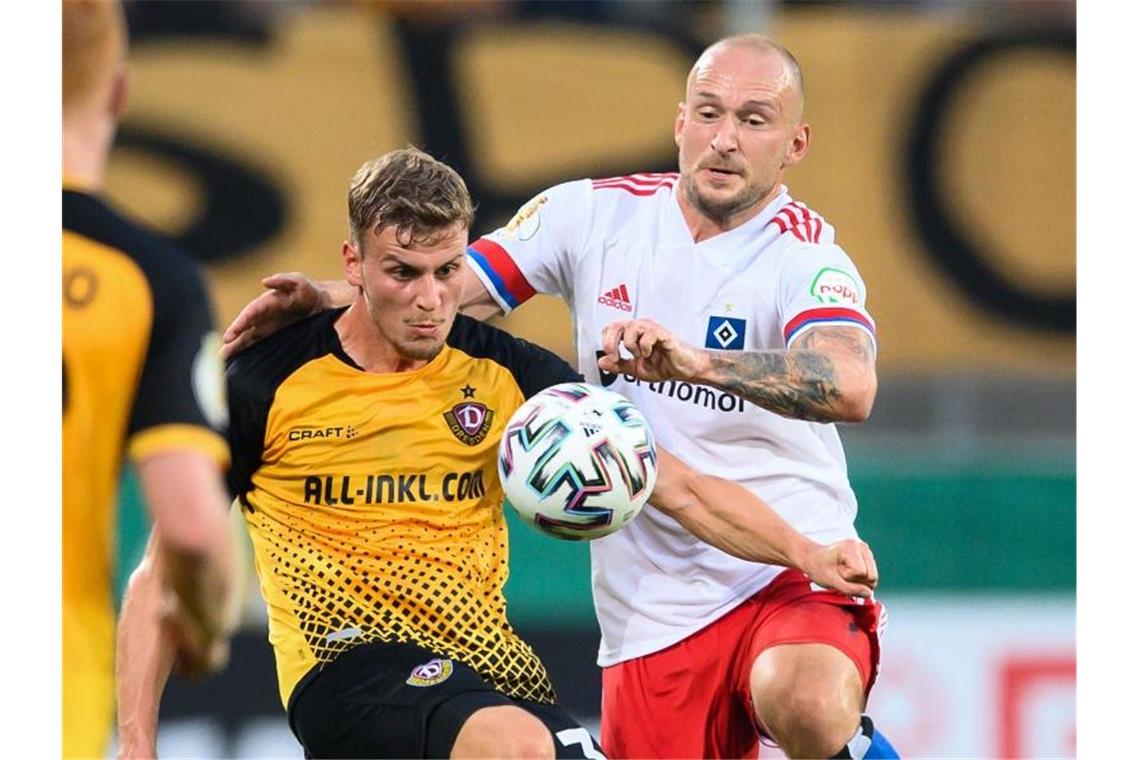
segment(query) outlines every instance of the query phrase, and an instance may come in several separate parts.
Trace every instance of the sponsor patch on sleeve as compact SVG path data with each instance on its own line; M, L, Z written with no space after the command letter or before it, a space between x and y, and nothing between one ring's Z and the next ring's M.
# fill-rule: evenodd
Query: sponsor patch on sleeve
M811 285L810 293L820 304L829 305L859 306L862 300L856 280L848 273L840 269L825 267L818 272Z
M541 222L540 207L548 201L546 194L540 194L523 205L509 222L503 227L502 234L507 238L525 241L530 239L538 232Z

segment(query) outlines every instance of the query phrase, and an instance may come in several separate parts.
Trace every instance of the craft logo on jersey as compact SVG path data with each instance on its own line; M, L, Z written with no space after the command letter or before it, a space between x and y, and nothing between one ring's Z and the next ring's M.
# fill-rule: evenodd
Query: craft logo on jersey
M484 404L476 402L463 402L446 411L443 415L452 433L465 444L473 446L481 442L486 436L490 428L494 415L494 411L487 408Z
M633 308L626 284L622 283L617 287L602 294L598 299L598 303L628 312L632 312Z
M287 437L290 442L303 441L314 441L345 438L350 440L360 434L352 425L345 426L330 426L324 427L302 426L291 428L288 432Z
M406 681L408 685L419 687L429 687L440 683L449 678L453 671L453 662L448 659L433 659L428 662L415 667Z
M705 343L706 348L726 350L743 350L745 343L746 320L723 316L715 315L710 316L707 329Z
M818 272L812 283L810 292L821 304L832 305L858 306L860 302L860 296L857 284L854 278L846 272L835 268L825 267Z

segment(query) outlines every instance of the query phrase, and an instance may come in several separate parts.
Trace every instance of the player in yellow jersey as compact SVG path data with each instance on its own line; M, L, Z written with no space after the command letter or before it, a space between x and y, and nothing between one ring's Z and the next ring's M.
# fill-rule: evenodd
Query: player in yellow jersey
M346 280L357 291L352 305L313 316L234 356L228 366L233 460L229 483L244 507L262 591L269 611L269 638L275 650L280 694L293 731L310 757L601 757L594 739L559 706L545 667L508 622L502 590L507 576L507 531L496 467L497 447L507 420L527 397L550 385L581 377L556 355L458 313L472 207L464 182L452 169L416 149L402 149L365 164L354 177L349 194L350 238L341 249ZM801 567L819 583L867 596L878 579L872 557L855 541L824 547L804 539L758 499L731 482L698 475L663 450L653 502L691 531L738 556ZM162 680L144 665L125 674L121 687L138 693Z
M62 3L63 185L62 201L63 353L62 422L63 452L62 585L63 756L102 758L113 718L114 601L112 597L116 525L116 491L123 454L132 459L157 528L151 563L143 570L154 577L146 592L162 602L182 666L191 671L208 670L224 661L232 564L222 470L229 456L222 433L226 412L221 368L210 310L201 276L191 259L110 208L99 196L114 135L127 101L126 34L122 9L116 1L69 0Z

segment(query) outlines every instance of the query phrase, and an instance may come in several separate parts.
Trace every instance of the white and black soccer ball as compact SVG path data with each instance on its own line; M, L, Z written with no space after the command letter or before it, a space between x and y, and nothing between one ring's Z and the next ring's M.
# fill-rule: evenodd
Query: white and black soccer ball
M590 540L614 533L637 515L654 488L657 472L657 452L652 433L643 415L631 402L615 392L584 383L562 383L539 392L517 409L508 422L499 447L498 468L506 502L526 523L549 535L568 540Z

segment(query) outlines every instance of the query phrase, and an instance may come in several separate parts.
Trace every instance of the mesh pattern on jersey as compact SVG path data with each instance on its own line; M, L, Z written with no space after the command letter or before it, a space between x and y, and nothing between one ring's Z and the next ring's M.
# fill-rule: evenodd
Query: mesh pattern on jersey
M477 568L505 563L505 530L460 529L457 540L435 549L430 541L417 541L404 525L401 539L392 539L393 528L361 527L343 519L321 534L336 537L336 543L318 544L312 532L286 517L283 523L259 509L247 516L265 541L267 563L259 563L259 569L272 575L266 579L293 613L284 624L296 624L319 664L329 662L348 648L371 641L412 642L465 663L506 696L551 704L557 699L546 670L533 650L513 631L506 619L505 601L496 581L505 568L494 566L482 574L493 582L481 578ZM499 552L492 552L494 541L503 541ZM290 657L288 652L278 651L277 657Z

